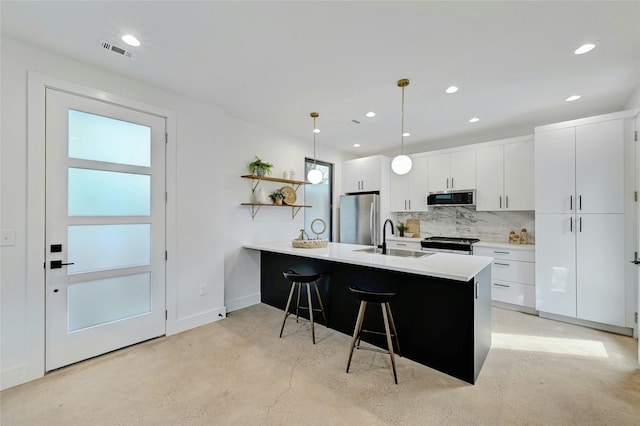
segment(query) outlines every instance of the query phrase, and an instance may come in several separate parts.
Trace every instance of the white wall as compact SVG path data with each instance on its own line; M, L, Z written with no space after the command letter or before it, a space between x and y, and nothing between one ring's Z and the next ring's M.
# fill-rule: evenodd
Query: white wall
M635 109L640 108L640 84L629 98L626 105L625 104L625 109Z
M27 86L28 72L35 72L171 111L167 173L169 194L167 233L169 256L167 267L167 335L219 319L227 311L259 302L259 279L256 254L239 247L245 242L292 239L303 223L303 211L292 221L290 209L264 207L252 221L249 208L238 205L250 200L249 180L239 178L246 172L246 166L256 154L275 164L274 175L281 175L281 170L294 168L302 180L304 157L312 154L311 141L299 141L249 123L229 117L221 108L45 51L7 37L1 37L1 68L0 215L0 229L15 229L16 245L0 247L0 385L3 389L41 376L44 372L44 274L29 265L43 264L38 254L44 252L44 236L40 248L27 245L41 229L38 221L44 221L44 212L28 212L28 199L44 200L44 191L28 194L35 177L41 176L42 170L28 170L29 160L28 132L33 130L33 123L28 123ZM318 159L336 163L338 180L341 156L336 152ZM200 284L208 284L208 295L199 296ZM36 217L36 227L28 217Z

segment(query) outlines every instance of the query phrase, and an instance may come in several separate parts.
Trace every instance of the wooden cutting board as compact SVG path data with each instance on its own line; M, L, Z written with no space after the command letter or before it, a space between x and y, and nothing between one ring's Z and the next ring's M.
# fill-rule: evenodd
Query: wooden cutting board
M413 237L415 238L419 238L420 236L420 220L418 219L407 219L406 221L407 231L405 232L413 233Z

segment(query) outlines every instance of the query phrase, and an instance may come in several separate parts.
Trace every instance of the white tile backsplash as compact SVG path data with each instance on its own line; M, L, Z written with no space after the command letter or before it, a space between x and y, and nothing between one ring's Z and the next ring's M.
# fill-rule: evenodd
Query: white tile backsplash
M526 228L529 235L529 243L535 243L535 211L477 211L471 207L437 207L428 212L412 213L397 213L397 220L404 222L408 219L414 218L420 220L420 237L436 236L459 237L476 237L483 241L508 242L508 235L511 230L519 233L522 228Z

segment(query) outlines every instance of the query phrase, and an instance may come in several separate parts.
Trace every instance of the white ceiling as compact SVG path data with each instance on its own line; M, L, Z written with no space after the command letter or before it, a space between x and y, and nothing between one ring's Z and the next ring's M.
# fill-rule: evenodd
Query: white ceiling
M421 152L436 144L460 144L530 134L533 126L620 110L640 84L640 1L562 2L529 2L335 1L253 2L187 1L1 1L1 26L4 34L89 63L220 106L231 115L275 129L303 140L312 140L310 111L319 112L317 145L328 144L355 155L400 151L401 89L395 84L400 77L412 80L405 90L405 130L413 134L405 140L405 152ZM132 50L135 56L130 60L97 47L101 39ZM142 42L142 47L128 48L119 38L124 33L134 33ZM573 50L585 42L596 42L597 48L586 55L573 55ZM461 90L450 96L443 91L454 83ZM566 96L580 93L580 101L565 102ZM378 113L372 120L363 116L368 110ZM481 118L477 124L467 122L473 115ZM351 147L356 141L363 145L358 149Z

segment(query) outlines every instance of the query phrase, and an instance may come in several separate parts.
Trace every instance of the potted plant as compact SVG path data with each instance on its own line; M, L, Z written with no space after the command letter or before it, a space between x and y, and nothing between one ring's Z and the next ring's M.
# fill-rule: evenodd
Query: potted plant
M255 156L255 161L249 163L248 168L251 174L259 176L270 175L273 164L266 162L262 160L257 156Z
M399 222L397 226L396 224L397 231L398 229L399 235L400 237L404 237L404 233L407 229L407 227L405 223L401 222Z
M274 191L269 195L275 204L280 205L281 205L283 201L286 197L286 195L281 189L277 189Z

